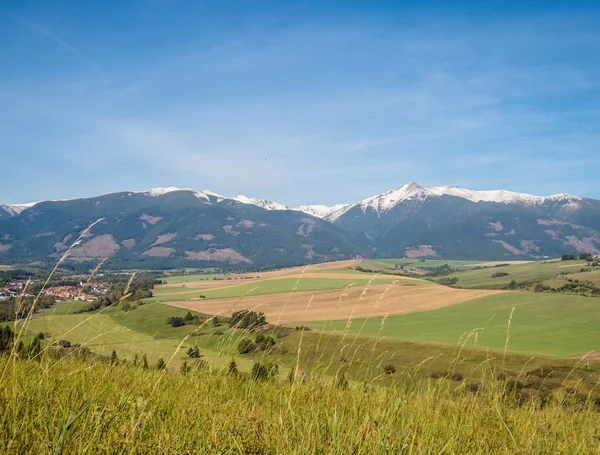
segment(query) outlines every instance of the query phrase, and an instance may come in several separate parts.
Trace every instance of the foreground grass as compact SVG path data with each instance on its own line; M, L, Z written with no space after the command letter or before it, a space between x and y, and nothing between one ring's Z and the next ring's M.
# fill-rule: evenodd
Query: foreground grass
M544 355L560 357L578 356L600 351L600 321L598 317L600 305L599 299L557 294L518 292L509 292L426 312L386 317L382 325L382 317L354 320L348 329L348 333L366 336L380 336L394 340L452 345L470 333L469 347L475 345L480 349L503 350L506 344L507 324L512 314L508 349L513 352L534 355ZM347 321L328 321L305 324L313 328L340 332L346 330Z
M424 454L513 454L517 453L590 454L600 451L598 414L592 405L575 406L567 401L555 400L542 406L535 396L518 404L497 381L476 394L461 388L454 390L443 382L411 381L409 376L400 387L382 388L352 384L346 389L336 386L334 380L314 377L307 384L299 380L294 383L272 381L260 382L216 371L182 374L167 371L145 370L126 364L114 366L97 361L93 363L66 358L60 360L22 361L3 357L0 361L0 402L4 411L0 416L0 448L3 453L54 453L58 454L117 453L323 454Z

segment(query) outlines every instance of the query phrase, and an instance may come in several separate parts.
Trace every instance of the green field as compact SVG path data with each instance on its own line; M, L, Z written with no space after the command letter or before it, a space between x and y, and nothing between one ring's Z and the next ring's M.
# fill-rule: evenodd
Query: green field
M145 353L152 362L162 357L165 361L173 356L176 364L186 359L185 353L187 348L196 344L201 347L203 355L214 365L222 365L230 360L230 355L235 353L238 335L232 334L226 337L213 335L217 329L209 323L202 328L203 336L188 337L179 349L180 343L198 327L190 325L174 328L167 324L167 318L173 316L184 317L188 311L156 303L149 303L129 312L122 311L119 307L105 309L101 312L77 314L68 314L73 308L72 303L67 302L57 305L55 311L40 314L29 322L27 328L35 332L44 332L57 341L63 339L89 347L92 351L109 356L113 349L123 358L132 358L136 354L141 355ZM246 366L242 358L242 367L250 367L249 362Z
M164 283L183 283L192 281L209 280L221 278L225 275L222 274L192 274L188 275L179 275L169 276L161 279Z
M502 288L509 284L513 279L519 282L534 282L543 281L551 278L558 274L574 272L586 267L587 263L584 261L553 261L549 262L535 262L497 267L463 271L448 275L449 278L458 277L457 287L472 289L493 289ZM492 278L493 273L508 273L507 276Z
M565 276L568 278L574 280L587 281L595 284L600 286L600 270L597 269L589 272L577 273L573 273ZM562 281L564 282L564 278Z
M226 281L223 288L202 290L201 288L195 289L183 288L155 288L153 300L165 302L192 299L203 295L208 299L216 299L242 297L247 294L252 295L259 295L274 294L306 291L331 290L342 289L350 285L359 286L366 286L372 278L360 278L337 279L331 278L290 278L272 279L235 285L227 285ZM377 279L372 283L387 284L403 280L400 276L398 279L390 278Z
M473 331L477 332L477 346L481 349L504 350L508 320L513 307L515 308L510 328L509 351L532 355L542 355L562 357L581 356L593 351L600 352L600 299L551 294L538 294L522 292L502 294L432 311L387 317L381 330L382 317L374 318L368 321L360 320L351 321L350 333L368 336L382 336L388 339L426 343L459 344L465 335ZM306 324L317 329L344 331L347 321L329 321ZM472 335L468 345L472 347L475 339Z

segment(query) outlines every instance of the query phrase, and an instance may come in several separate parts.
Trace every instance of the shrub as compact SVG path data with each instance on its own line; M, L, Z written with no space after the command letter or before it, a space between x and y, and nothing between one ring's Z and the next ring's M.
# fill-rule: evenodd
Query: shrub
M238 344L238 352L241 354L246 354L251 352L255 350L255 345L251 340L247 339L242 339Z
M464 378L462 374L457 372L453 374L452 374L450 379L453 381L458 382L464 381L463 380Z
M167 319L167 324L169 324L173 327L180 327L185 325L185 322L183 318L179 317L171 317Z
M265 313L257 313L253 311L243 310L233 313L229 325L230 327L247 329L251 330L267 323L264 314Z
M504 272L496 272L491 275L491 278L498 278L508 276L511 274Z
M228 374L237 375L239 372L237 365L234 359L232 359L229 363L227 369Z
M40 339L36 337L34 338L33 338L29 347L28 348L28 357L31 359L35 359L39 361L41 358L42 349Z
M390 375L395 373L396 371L395 366L390 364L391 365L386 365L384 369L385 374L386 374Z
M279 372L279 368L277 364L271 363L263 364L256 362L253 366L251 372L251 377L253 380L264 381L277 378Z
M156 369L159 370L164 370L166 369L166 365L163 359L161 358L159 358L156 365Z
M562 261L564 261L577 260L578 258L577 254L564 254L562 257Z
M67 340L60 340L57 345L63 348L69 348L71 347L71 343Z
M451 286L457 284L459 280L457 277L446 277L439 280L439 283L446 286Z
M180 368L180 373L184 375L190 372L191 369L187 362L188 361L184 361Z
M198 346L193 346L188 349L187 354L190 358L198 358L202 357L199 350Z
M253 366L251 372L251 378L254 380L267 380L268 378L268 370L266 366L261 364L257 362Z

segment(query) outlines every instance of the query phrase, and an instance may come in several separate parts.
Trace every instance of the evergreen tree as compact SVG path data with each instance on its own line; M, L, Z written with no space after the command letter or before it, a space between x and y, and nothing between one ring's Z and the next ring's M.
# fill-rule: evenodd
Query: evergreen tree
M166 369L166 365L163 359L161 358L159 358L156 365L157 370L164 370Z
M31 359L35 359L39 361L41 358L42 349L40 339L36 337L32 339L31 343L27 351L28 357Z
M26 350L23 341L19 341L17 345L16 346L15 351L18 357L23 357Z
M180 372L180 373L184 375L190 372L191 368L188 364L187 361L183 361L185 362L181 365Z
M133 364L133 365L137 367L139 362L139 358L137 352L134 357Z
M202 356L197 345L193 346L195 347L190 347L187 352L187 355L191 358L198 358L202 357Z
M146 354L144 354L142 360L142 368L144 369L148 369L149 367L149 366Z
M114 365L118 364L119 361L118 356L116 352L117 351L113 349L111 356L111 364Z
M228 373L233 375L237 375L239 372L237 365L234 359L233 359L229 362L228 367Z

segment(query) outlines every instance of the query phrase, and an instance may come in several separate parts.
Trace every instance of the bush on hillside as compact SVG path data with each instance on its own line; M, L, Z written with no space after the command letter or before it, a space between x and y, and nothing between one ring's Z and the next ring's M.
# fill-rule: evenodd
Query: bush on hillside
M169 317L167 320L167 324L171 325L173 327L180 327L185 325L185 323L184 318L172 316L174 317Z
M255 344L251 341L253 340L246 339L242 339L238 344L238 352L241 354L247 354L254 351L255 349Z
M508 276L511 274L504 272L496 272L491 275L491 278L498 278Z
M200 353L198 346L193 346L188 349L187 354L190 358L199 358L203 356Z
M262 325L266 324L266 319L264 313L258 313L253 311L245 310L234 312L229 323L229 327L238 328L252 330Z

